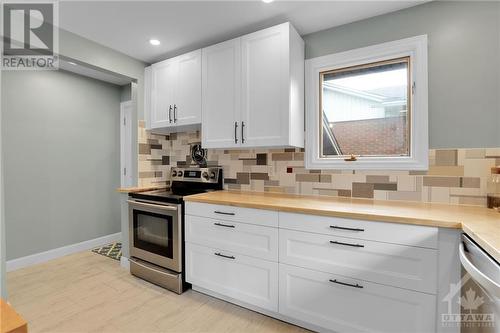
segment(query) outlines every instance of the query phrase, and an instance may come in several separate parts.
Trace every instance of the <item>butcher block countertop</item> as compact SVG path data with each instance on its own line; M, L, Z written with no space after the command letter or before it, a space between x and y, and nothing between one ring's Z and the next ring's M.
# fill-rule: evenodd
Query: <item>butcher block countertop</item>
M133 187L119 188L118 187L117 192L122 193L135 193L149 191L165 189L168 187L164 185L163 186L159 186L139 187Z
M216 191L184 197L184 201L226 205L251 208L317 215L409 224L438 227L461 229L470 236L500 263L500 212L483 207L450 205L444 204L363 199L311 196L253 192Z

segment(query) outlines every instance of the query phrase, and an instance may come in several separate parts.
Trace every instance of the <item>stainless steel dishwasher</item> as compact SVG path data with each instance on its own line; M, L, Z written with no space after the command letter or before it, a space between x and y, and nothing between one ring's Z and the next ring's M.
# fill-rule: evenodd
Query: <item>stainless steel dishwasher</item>
M463 234L461 243L459 247L459 255L462 266L466 274L462 280L462 285L460 301L461 309L461 332L464 333L500 333L500 266L498 262L490 256L475 242L468 235Z

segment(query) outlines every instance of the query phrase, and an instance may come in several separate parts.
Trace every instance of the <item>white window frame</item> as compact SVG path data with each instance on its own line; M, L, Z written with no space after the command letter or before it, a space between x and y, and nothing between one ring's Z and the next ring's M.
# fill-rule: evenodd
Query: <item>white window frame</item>
M305 163L307 169L390 170L428 170L428 94L427 35L413 37L347 51L314 58L306 60L306 85L305 89L306 95L306 136ZM366 157L357 157L357 161L345 161L343 157L320 157L320 114L319 110L320 100L320 73L327 71L399 58L410 56L410 66L413 94L411 99L410 126L410 156Z

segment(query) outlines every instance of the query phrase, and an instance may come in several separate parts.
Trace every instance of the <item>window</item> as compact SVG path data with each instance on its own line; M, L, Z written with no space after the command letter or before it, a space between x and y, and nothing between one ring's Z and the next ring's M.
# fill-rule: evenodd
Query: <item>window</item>
M308 168L427 170L428 158L427 115L427 40L426 35L407 39L349 51L312 59L306 61L306 106L307 117L306 140L306 164Z

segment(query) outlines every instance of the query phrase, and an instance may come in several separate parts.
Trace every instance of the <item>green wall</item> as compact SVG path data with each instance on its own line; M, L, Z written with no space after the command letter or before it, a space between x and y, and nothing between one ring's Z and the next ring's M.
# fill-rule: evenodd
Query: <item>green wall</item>
M115 190L120 184L120 155L119 112L121 93L120 87L64 71L9 71L2 74L2 133L3 145L7 260L13 259L115 233L120 232L120 211L119 196Z
M422 5L318 32L304 36L306 47L306 58L310 58L418 35L427 34L429 41L428 58L429 68L429 136L431 148L476 148L500 146L500 2L435 1Z

